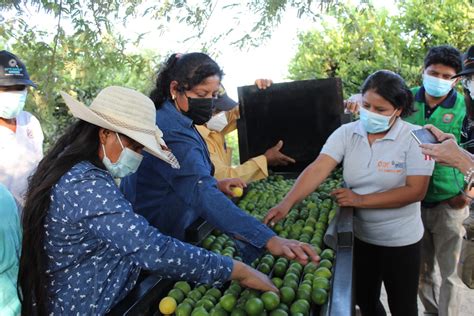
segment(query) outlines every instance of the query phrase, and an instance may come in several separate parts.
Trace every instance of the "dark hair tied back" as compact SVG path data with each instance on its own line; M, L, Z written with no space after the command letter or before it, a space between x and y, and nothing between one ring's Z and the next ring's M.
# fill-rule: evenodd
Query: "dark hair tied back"
M156 84L150 95L150 97L155 104L157 109L162 105L164 101L171 99L170 90L170 85L172 81L178 81L178 90L182 92L192 89L193 87L202 83L207 78L213 76L217 76L221 79L224 73L216 62L206 54L195 52L197 53L179 54L172 54L162 65L157 74Z
M372 90L393 105L395 109L402 109L400 117L406 117L410 115L414 112L414 105L413 107L414 98L412 93L401 76L389 70L379 70L369 76L362 85L361 92L363 94L370 90Z

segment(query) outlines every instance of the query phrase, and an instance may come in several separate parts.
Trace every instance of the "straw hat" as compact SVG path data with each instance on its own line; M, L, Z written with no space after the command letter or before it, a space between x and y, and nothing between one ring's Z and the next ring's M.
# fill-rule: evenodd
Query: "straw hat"
M174 168L179 168L179 164L175 156L168 150L162 137L164 133L155 125L156 113L154 103L147 97L141 93L128 88L114 86L110 86L100 91L100 92L89 107L78 101L66 93L61 92L62 97L73 115L75 117L106 129L123 134L144 146L144 150L161 159L167 162Z

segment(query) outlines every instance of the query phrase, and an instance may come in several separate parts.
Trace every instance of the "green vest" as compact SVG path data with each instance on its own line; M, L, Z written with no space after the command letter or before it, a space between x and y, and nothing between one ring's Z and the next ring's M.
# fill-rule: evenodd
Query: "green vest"
M459 144L461 137L461 132L462 126L466 113L466 109L464 99L461 94L457 93L457 97L453 108L445 108L439 105L429 118L425 120L425 104L422 102L415 102L415 108L416 112L403 120L411 123L422 126L426 124L432 124L444 132L454 134ZM447 167L436 163L424 201L429 203L445 201L459 194L459 188L456 182L456 178L462 188L464 184L464 179L462 174L458 170L451 167ZM415 95L421 87L412 88L412 93Z

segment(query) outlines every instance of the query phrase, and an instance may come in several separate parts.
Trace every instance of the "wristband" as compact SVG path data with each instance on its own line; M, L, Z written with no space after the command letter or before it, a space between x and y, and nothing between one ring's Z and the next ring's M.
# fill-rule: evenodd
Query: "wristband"
M465 176L464 175L464 179L465 183L470 184L472 183L470 182L473 182L474 169L472 167L468 169Z

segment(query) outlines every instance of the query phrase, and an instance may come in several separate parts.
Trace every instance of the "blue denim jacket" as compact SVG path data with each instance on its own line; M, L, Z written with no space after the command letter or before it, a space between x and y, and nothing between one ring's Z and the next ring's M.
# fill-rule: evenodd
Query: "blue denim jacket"
M242 211L217 188L217 182L211 174L212 165L205 142L197 131L189 118L181 114L171 102L167 101L157 111L156 120L157 124L163 132L163 138L176 157L181 165L181 169L173 169L167 163L146 153L137 173L123 179L121 187L126 197L134 206L134 210L146 218L153 225L157 227L164 233L183 240L186 228L200 216L222 231L235 238L240 254L245 262L249 262L261 253L269 239L276 235L273 231L259 221Z
M233 264L230 258L214 254L210 252L187 244L162 234L142 217L134 213L131 205L124 197L108 172L96 167L89 162L80 162L70 169L52 189L50 207L44 222L45 232L45 248L48 259L47 264L48 289L50 315L103 315L129 292L134 285L141 269L152 270L164 277L201 283L214 283L219 286L230 278Z

